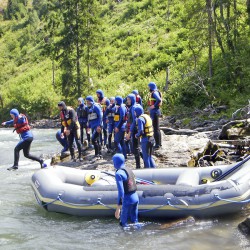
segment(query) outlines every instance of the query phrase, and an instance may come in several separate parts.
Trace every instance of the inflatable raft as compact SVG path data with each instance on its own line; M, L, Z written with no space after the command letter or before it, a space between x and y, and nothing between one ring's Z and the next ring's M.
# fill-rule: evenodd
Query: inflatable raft
M239 212L250 200L250 156L244 160L235 164L212 167L192 168L141 169L133 171L136 177L139 199L139 215L145 217L156 217L175 218L187 216L204 217L211 217ZM32 186L38 203L45 209L49 211L64 213L79 216L114 216L117 198L117 190L113 172L103 172L96 170L85 170L75 169L59 166L38 170L32 177Z

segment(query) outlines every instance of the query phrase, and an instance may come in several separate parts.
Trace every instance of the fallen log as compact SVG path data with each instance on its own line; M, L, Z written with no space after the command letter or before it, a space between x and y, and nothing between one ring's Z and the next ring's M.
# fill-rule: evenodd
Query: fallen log
M165 133L163 134L170 135L192 135L198 133L198 131L187 129L179 129L177 130L172 128L166 127L160 127L160 131L161 130Z

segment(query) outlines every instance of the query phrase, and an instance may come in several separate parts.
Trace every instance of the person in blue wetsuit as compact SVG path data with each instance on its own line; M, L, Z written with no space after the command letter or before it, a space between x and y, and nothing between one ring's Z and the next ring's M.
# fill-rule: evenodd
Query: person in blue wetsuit
M124 227L128 226L128 221L130 218L131 223L138 223L138 210L139 198L137 192L136 193L137 188L134 174L131 169L127 168L125 165L125 159L123 154L117 153L112 158L114 166L116 170L115 177L118 191L117 206L115 213L115 217L120 220L120 225Z
M143 108L139 105L135 107L134 111L136 115L137 119L136 118L137 131L139 131L135 135L136 139L141 137L141 144L143 159L145 168L155 168L156 166L154 161L152 157L152 151L154 143L153 131L152 120L147 114L144 114L144 112Z
M110 100L108 99L106 99L105 104L105 108L103 108L103 145L105 145L108 150L109 148L109 146L107 142L108 138L108 123L107 114L108 116L107 112L106 112L110 104Z
M137 133L136 120L134 109L138 104L136 104L136 98L134 94L129 94L127 97L127 102L130 106L128 114L128 121L130 124L130 128L129 132L126 137L127 141L128 140L131 138L132 151L134 155L136 164L136 168L139 169L140 167L140 139L136 138L135 135Z
M87 137L88 143L90 146L90 134L88 132L88 125L87 127L88 119L88 109L84 102L84 100L81 96L79 99L78 97L78 106L76 110L78 118L78 120L80 125L81 141L82 146L83 145L84 129Z
M100 134L102 130L103 120L103 116L101 108L96 102L95 104L94 98L91 96L87 96L85 100L86 100L88 109L88 125L90 129L91 127L92 133L92 137L91 139L94 146L95 153L94 157L92 161L93 162L102 158L100 142Z
M63 149L61 151L62 154L68 151L69 147L68 142L66 137L62 137L61 134L61 130L62 129L58 130L56 134L56 138L58 141L63 147Z
M154 82L150 82L148 85L149 91L150 91L150 95L148 103L150 114L150 116L153 122L154 136L155 140L155 144L154 148L157 149L158 149L162 146L161 131L160 133L159 122L159 118L161 114L161 112L160 107L162 103L162 99L161 94L157 88L156 84Z
M42 159L39 158L30 154L30 147L33 140L33 135L30 129L30 128L27 117L23 114L20 114L18 110L16 109L11 109L10 114L11 118L13 119L2 123L3 126L8 125L14 125L15 130L20 137L20 141L19 142L16 146L14 150L14 165L11 167L7 169L10 170L17 170L18 168L19 159L20 155L20 150L23 150L23 153L26 158L39 162L41 166L41 168L45 168L47 166Z
M126 108L124 104L123 103L123 98L120 96L116 96L115 99L116 104L115 111L114 119L115 125L115 134L114 141L116 153L123 153L124 157L127 158L126 154L126 150L124 140L125 132L126 120Z
M115 97L110 97L110 104L107 108L105 112L106 120L106 122L108 126L108 149L107 153L112 153L112 136L114 132L114 125L115 125L114 121L115 109Z
M136 103L141 105L143 107L141 95L140 97L138 90L134 90L133 89L132 94L134 94L136 98Z
M103 116L106 110L106 102L107 98L104 96L104 92L100 89L99 88L96 92L97 98L97 102L100 106L103 114ZM104 120L103 120L103 124L102 131L100 134L100 140L101 146L105 146L105 137L107 141L107 128L104 124ZM104 117L102 118L104 119Z

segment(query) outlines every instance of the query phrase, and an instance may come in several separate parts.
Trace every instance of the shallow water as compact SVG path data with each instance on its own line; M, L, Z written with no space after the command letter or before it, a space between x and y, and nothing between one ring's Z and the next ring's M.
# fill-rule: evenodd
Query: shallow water
M90 218L81 218L68 215L53 213L49 213L41 208L37 204L31 188L31 175L40 168L39 164L26 159L22 155L19 170L15 172L10 172L5 169L13 164L13 149L18 141L18 136L9 129L0 129L0 215L0 249L78 249L160 249L179 250L188 249L192 250L229 249L250 249L250 245L249 240L238 231L237 226L246 216L250 214L250 210L245 210L238 214L220 218L201 220L197 220L194 222L179 224L167 229L161 229L163 224L167 221L139 220L144 224L140 229L131 228L124 230L122 229L114 218L104 218L100 219ZM31 153L36 155L47 154L60 150L61 148L56 141L55 136L56 130L32 130L35 137L31 147Z

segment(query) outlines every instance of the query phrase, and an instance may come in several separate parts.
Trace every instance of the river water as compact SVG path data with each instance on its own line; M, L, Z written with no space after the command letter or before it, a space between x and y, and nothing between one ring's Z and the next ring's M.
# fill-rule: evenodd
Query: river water
M52 249L146 249L193 250L228 249L250 249L250 241L238 231L237 227L238 223L244 220L250 213L250 209L242 211L241 213L225 217L202 220L195 220L195 222L180 224L171 228L166 229L162 229L162 225L168 221L139 220L145 224L140 230L131 229L127 230L122 229L114 218L81 218L73 216L48 212L38 206L31 188L31 177L34 172L39 170L39 164L31 161L21 156L18 171L12 172L5 169L13 164L13 149L18 141L18 136L9 129L0 129L0 239L0 249ZM51 129L47 130L38 130L34 129L33 133L35 137L31 147L31 153L36 155L49 154L61 150L60 145L56 142L55 135L56 130Z

